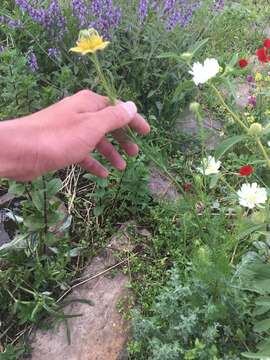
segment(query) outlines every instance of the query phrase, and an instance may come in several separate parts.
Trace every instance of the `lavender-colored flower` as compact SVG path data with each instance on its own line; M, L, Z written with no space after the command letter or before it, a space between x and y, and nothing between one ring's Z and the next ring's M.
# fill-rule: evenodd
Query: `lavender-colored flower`
M91 12L94 17L94 21L92 21L89 25L93 27L98 30L100 34L106 38L110 38L112 30L116 29L119 25L121 17L121 8L118 6L114 6L112 0L92 0L91 7Z
M61 54L59 49L55 48L49 48L48 51L48 55L51 59L55 59L59 58Z
M86 27L88 23L89 12L90 8L86 6L85 1L83 0L71 0L71 5L73 16L78 20L80 28Z
M0 55L5 51L5 47L1 45L0 46Z
M9 17L5 16L0 16L0 24L5 25L9 27L14 29L22 27L22 24L20 20L15 20Z
M176 11L172 13L167 22L166 29L167 31L171 31L172 29L176 27L176 26L179 22L181 18L181 14L179 10L176 10Z
M33 50L29 50L26 56L27 60L27 63L29 67L32 72L36 72L39 68L37 61L37 60L36 56Z
M32 18L32 20L42 26L52 37L60 39L64 34L66 30L66 20L62 13L62 10L57 0L50 0L48 7L43 0L15 0L16 5L19 7L20 11L24 14L28 14L28 16Z
M254 80L253 76L250 74L247 76L247 81L249 82L253 82Z
M139 21L142 23L144 21L148 14L149 4L149 0L140 0L139 3L138 9L138 13Z
M225 0L214 0L213 9L214 12L219 12L223 10L225 5Z
M249 96L248 99L248 104L254 107L256 106L256 97L254 96Z

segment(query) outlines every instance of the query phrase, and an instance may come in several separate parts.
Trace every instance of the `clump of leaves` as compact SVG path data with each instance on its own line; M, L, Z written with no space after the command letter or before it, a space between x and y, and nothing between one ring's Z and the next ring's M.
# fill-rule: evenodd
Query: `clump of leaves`
M239 355L246 350L246 343L252 349L256 341L256 335L251 330L252 325L250 311L250 304L245 293L234 287L231 282L233 270L225 256L218 252L216 257L214 251L204 248L198 251L196 255L196 264L185 280L182 271L176 268L172 271L170 281L155 300L149 312L150 316L143 316L138 311L134 312L134 329L135 337L134 341L130 346L130 352L136 360L140 358L156 360L183 359L222 360L226 359L235 360L240 359Z
M258 359L269 359L270 353L270 336L269 334L270 328L270 263L265 261L258 255L252 258L247 255L244 260L239 272L240 275L241 285L243 289L256 294L255 305L253 312L254 318L254 325L253 330L260 335L261 340L257 347L258 352L256 353L246 352L242 354L247 358Z

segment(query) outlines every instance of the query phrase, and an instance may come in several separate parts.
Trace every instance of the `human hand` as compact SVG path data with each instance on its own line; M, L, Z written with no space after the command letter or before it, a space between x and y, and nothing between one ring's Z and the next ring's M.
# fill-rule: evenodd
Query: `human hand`
M148 123L138 114L135 104L131 102L119 103L114 106L108 106L108 100L104 97L87 90L83 90L45 109L24 118L0 122L0 141L1 145L0 158L0 177L5 177L21 181L28 181L47 172L60 169L72 164L78 164L88 171L97 176L102 177L108 176L108 171L96 160L89 154L96 149L114 166L121 171L125 168L126 163L111 143L106 139L106 134L111 133L114 139L118 141L121 147L128 155L132 156L138 154L138 146L130 141L125 134L124 127L128 125L132 129L142 135L147 134L150 130Z

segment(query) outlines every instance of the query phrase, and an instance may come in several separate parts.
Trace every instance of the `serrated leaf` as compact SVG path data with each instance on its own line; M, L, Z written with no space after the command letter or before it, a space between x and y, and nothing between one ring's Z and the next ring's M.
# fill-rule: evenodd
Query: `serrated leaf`
M219 145L215 152L215 159L218 160L231 148L238 143L245 140L247 137L244 135L239 135L235 136L228 138Z

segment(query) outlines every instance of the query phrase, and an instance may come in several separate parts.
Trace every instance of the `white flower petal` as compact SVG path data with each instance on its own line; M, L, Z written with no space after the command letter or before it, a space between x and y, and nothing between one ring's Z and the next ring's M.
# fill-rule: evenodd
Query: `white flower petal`
M267 192L265 188L263 188L259 187L257 183L255 182L251 184L243 184L241 188L237 193L239 200L240 205L252 209L258 205L263 204L267 201Z
M203 159L202 162L202 167L198 168L198 171L207 176L208 175L215 174L219 173L219 169L221 165L221 163L220 161L216 161L214 157L211 156L207 156L209 157Z
M208 57L204 62L204 64L202 64L198 62L194 63L191 70L189 72L192 76L193 74L193 80L196 85L202 84L206 82L211 78L215 76L219 71L220 68L217 60L213 58L209 59Z

